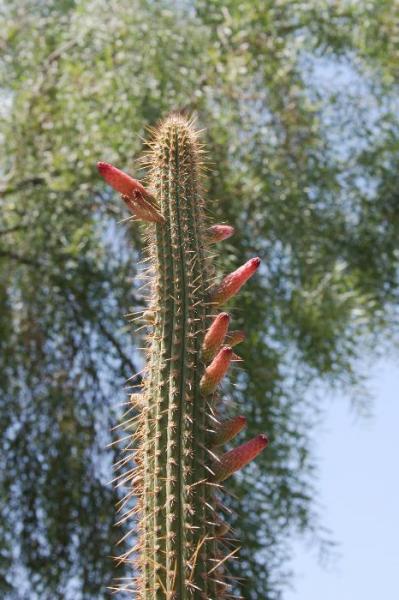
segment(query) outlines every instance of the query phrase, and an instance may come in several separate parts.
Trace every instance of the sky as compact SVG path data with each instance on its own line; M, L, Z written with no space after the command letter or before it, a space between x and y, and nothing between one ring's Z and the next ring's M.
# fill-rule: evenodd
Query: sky
M369 386L374 398L372 406L372 416L364 419L357 417L346 399L337 397L330 404L323 423L318 432L315 450L320 459L320 474L319 485L323 522L331 531L337 544L336 557L327 567L320 566L315 550L299 542L295 546L295 554L292 566L296 573L293 589L284 594L284 600L375 600L380 597L389 600L399 600L399 362L380 361L371 369Z

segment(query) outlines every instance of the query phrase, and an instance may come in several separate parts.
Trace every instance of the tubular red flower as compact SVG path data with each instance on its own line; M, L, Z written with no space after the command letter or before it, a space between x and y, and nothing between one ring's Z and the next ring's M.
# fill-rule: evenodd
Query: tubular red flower
M208 239L209 243L216 243L222 241L231 237L235 233L235 229L231 226L218 224L212 226L208 228L208 235L209 233Z
M228 329L230 318L229 314L224 312L216 316L204 338L203 347L203 356L205 360L209 360L213 358L223 343Z
M243 416L237 416L233 418L225 421L224 421L217 426L216 430L213 434L211 439L212 443L212 446L219 446L224 444L231 440L245 427L247 423L247 419Z
M253 460L268 444L268 439L266 435L261 434L248 442L224 454L220 459L220 461L214 464L213 469L214 475L212 479L216 482L221 482Z
M233 352L230 347L223 347L218 353L211 363L206 369L200 383L202 393L207 394L211 394L220 382L229 368L232 358Z
M159 213L154 203L154 198L146 188L137 180L110 164L105 162L98 162L97 167L99 172L104 179L110 186L121 194L124 201L131 212L138 219L153 222L163 222L164 218Z
M232 273L226 276L218 287L216 288L211 296L211 301L218 305L222 304L235 295L245 283L257 270L260 264L260 258L256 257L251 259Z

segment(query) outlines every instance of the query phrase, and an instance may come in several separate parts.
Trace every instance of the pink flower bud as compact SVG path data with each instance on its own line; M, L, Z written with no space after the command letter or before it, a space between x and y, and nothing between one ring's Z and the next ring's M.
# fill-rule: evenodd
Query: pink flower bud
M233 347L245 340L246 335L244 331L240 330L236 330L234 331L228 332L225 339L226 344L230 346L231 347Z
M256 257L251 259L232 273L226 276L221 283L214 291L211 297L212 302L218 305L222 304L235 295L249 278L253 275L260 265L260 258Z
M209 360L213 358L223 343L224 339L226 335L230 319L229 314L224 312L216 316L205 336L203 344L203 356L205 360Z
M230 347L223 347L218 353L209 366L205 370L205 372L201 380L200 385L202 393L206 395L211 394L215 389L224 376L228 369L231 362L233 352Z
M222 241L229 238L233 235L235 231L233 227L228 225L214 225L210 227L209 226L208 231L209 236L208 239L209 243L214 243Z
M226 453L221 457L219 462L215 462L212 469L214 473L212 480L216 482L221 482L253 460L268 444L268 439L266 435L261 434L253 439Z
M213 446L219 446L224 444L233 439L246 425L247 421L244 416L237 416L233 418L225 421L224 421L219 425L215 428L217 430L212 434L211 441Z

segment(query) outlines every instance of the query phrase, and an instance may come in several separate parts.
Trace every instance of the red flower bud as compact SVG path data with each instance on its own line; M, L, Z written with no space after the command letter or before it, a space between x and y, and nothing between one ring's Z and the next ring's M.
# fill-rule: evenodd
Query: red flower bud
M214 225L210 227L209 226L208 231L209 236L208 239L209 243L215 243L229 238L233 235L235 231L233 227L228 225Z
M268 444L268 439L266 435L261 434L253 439L226 453L221 457L219 462L214 463L213 468L214 475L212 479L215 482L221 482L253 460Z
M205 336L203 344L203 356L205 360L209 360L213 358L223 343L224 339L226 335L230 319L229 314L224 312L216 316Z
M214 291L211 297L212 302L219 305L225 302L235 295L249 278L253 275L260 265L260 258L256 257L251 259L232 273L226 276L218 287Z
M229 347L223 347L218 353L211 363L206 369L200 383L201 390L203 394L211 394L215 389L224 376L228 369L232 359L233 350Z
M246 426L247 420L244 416L237 416L229 420L224 421L219 425L215 429L217 430L212 434L211 441L213 446L219 446L224 444L231 440Z

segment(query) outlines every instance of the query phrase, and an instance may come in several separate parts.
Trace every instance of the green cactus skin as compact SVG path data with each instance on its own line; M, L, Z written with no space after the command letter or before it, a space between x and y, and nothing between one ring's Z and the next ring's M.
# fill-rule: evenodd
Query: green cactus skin
M180 115L171 115L155 129L148 160L150 171L149 188L157 203L158 218L147 225L149 272L151 279L150 302L143 316L148 330L147 371L141 394L132 396L133 404L139 412L137 428L133 436L136 451L134 458L137 465L128 476L132 487L125 500L136 494L138 499L134 509L123 515L121 521L129 520L135 514L138 524L138 544L119 559L135 563L138 574L134 584L134 597L143 600L214 600L230 597L226 574L226 559L231 554L231 544L226 548L222 536L229 530L218 515L220 483L214 483L212 467L219 459L212 446L217 426L217 392L203 394L200 384L206 367L202 354L204 336L216 313L216 306L212 299L214 276L208 246L213 242L207 230L201 181L201 148L193 124ZM114 187L114 180L123 191L131 185L133 202L140 185L106 163L99 163L99 167ZM127 591L133 592L131 584L120 586Z

